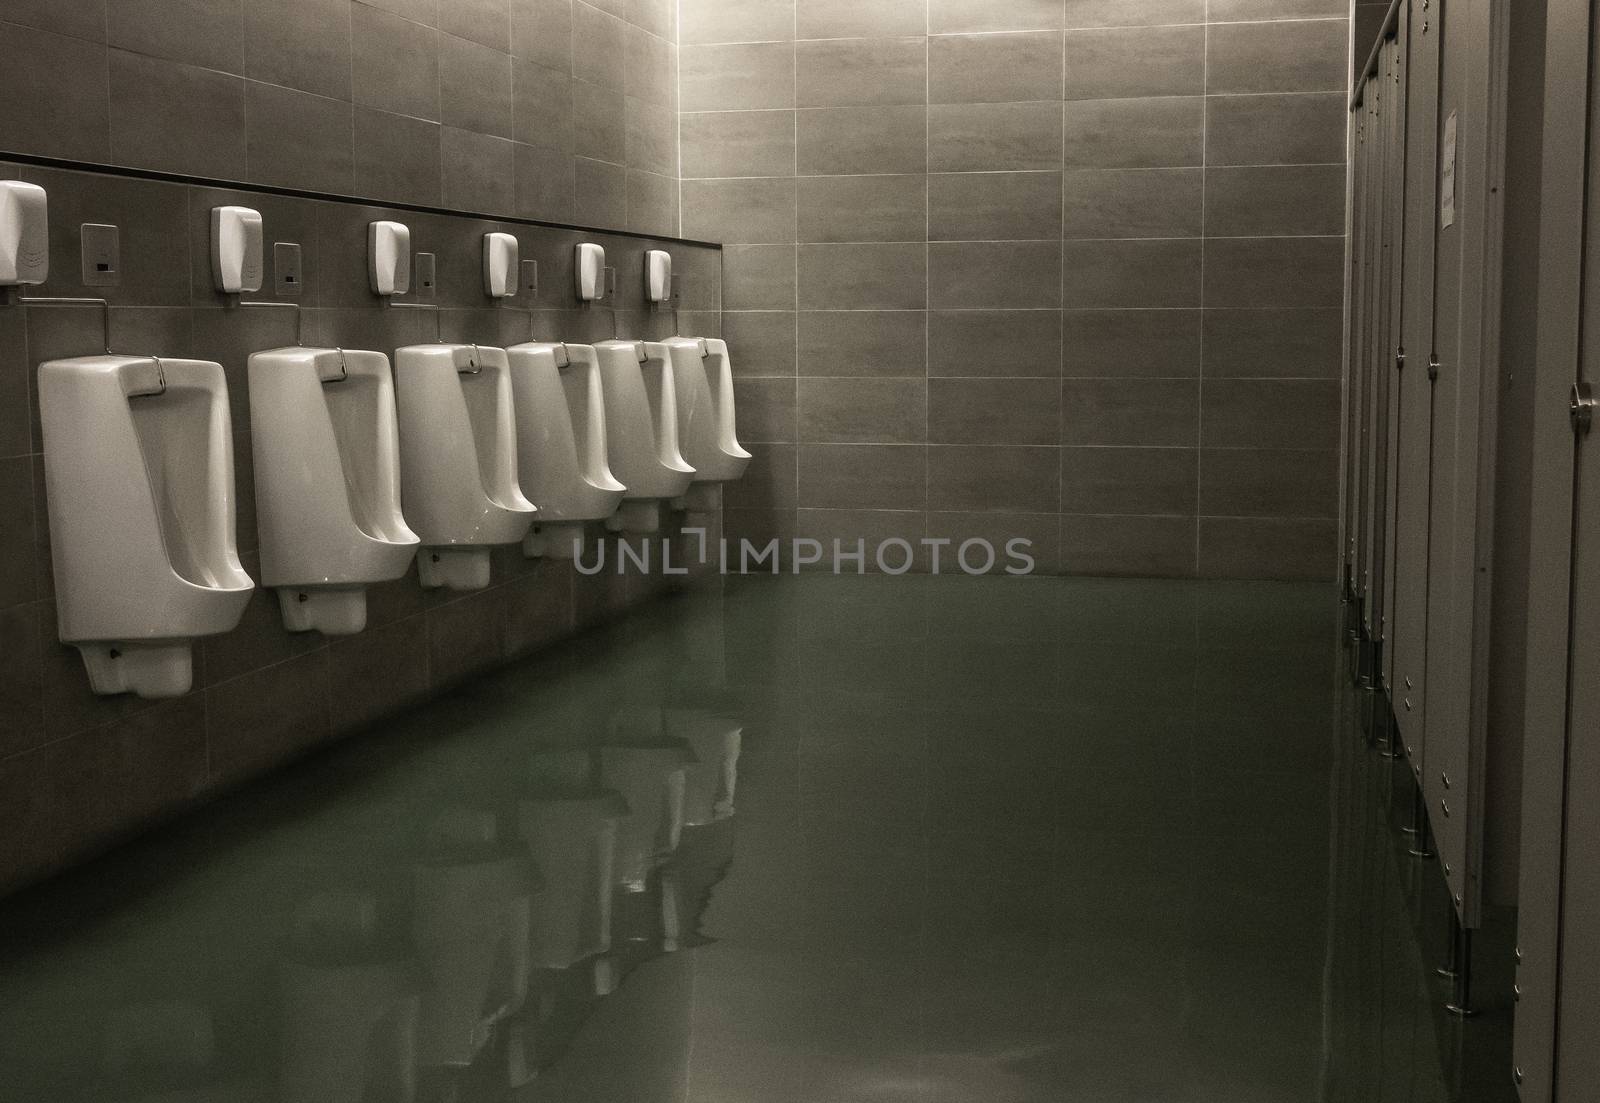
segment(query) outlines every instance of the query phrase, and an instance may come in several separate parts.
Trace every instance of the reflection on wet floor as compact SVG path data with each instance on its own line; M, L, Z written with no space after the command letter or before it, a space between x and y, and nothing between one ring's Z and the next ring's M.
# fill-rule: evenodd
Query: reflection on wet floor
M727 593L677 597L439 701L98 862L0 905L0 1101L104 1101L814 1103L829 1101L1183 1103L1473 1103L1513 1099L1503 1070L1506 1009L1488 994L1484 1016L1463 1024L1440 1013L1437 877L1406 856L1389 822L1390 764L1367 745L1337 657L1336 601L1325 588L1264 584L1028 579L802 577L731 582Z

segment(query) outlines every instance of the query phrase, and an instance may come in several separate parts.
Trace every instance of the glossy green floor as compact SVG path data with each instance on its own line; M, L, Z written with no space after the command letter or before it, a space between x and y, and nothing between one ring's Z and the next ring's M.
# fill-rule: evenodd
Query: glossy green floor
M382 1102L421 1100L1018 1103L1447 1103L1509 1100L1501 977L1479 979L1485 1015L1465 1023L1442 1014L1443 982L1433 973L1446 918L1427 865L1406 858L1391 824L1405 782L1365 741L1337 648L1338 603L1327 589L1273 584L810 576L731 582L726 594L676 597L353 741L90 866L0 905L0 1100Z

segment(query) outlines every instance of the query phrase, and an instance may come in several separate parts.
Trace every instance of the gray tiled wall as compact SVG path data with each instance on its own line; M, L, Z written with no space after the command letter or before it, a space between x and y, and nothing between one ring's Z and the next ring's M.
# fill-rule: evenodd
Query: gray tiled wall
M275 596L258 589L236 631L205 639L196 649L196 689L183 698L161 702L91 694L78 653L58 643L34 373L44 359L98 353L103 347L97 310L0 305L0 714L0 890L81 856L145 821L170 813L469 676L621 610L657 590L662 580L612 574L582 577L567 562L524 559L518 547L496 549L491 588L467 594L422 591L414 575L371 589L367 630L339 639L283 631ZM49 191L53 227L51 278L38 295L106 295L116 350L217 360L226 370L233 416L239 550L246 570L257 572L246 362L249 352L295 342L295 317L290 311L227 308L210 283L209 209L219 203L243 203L263 212L266 241L296 241L303 247L305 338L312 343L384 350L435 337L499 344L540 337L584 341L613 336L611 312L581 309L572 292L571 249L578 240L597 240L620 272L640 272L646 247L668 247L683 278L685 332L717 332L718 251L674 243L182 185L98 174L0 164L0 177L38 182ZM393 217L410 225L415 248L437 256L439 312L385 307L367 290L366 222ZM491 306L481 291L481 235L492 228L514 233L541 269L541 293ZM115 288L80 286L78 224L111 222L121 227L123 277ZM621 280L616 329L623 336L665 336L675 331L672 314L646 312L641 281Z
M678 234L676 0L69 0L5 0L0 12L0 150L471 211L669 235Z
M1072 572L1330 578L1334 565L1348 11L1342 0L681 0L681 122L684 232L725 241L724 327L737 365L741 432L757 459L728 500L729 532L819 536L1028 536L1045 567Z

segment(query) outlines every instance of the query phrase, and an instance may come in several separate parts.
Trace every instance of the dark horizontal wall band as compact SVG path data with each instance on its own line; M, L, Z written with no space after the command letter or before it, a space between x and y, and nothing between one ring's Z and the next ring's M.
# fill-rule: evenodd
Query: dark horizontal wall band
M513 215L429 206L377 198L322 192L234 180L212 178L0 150L0 162L77 171L126 178L148 180L365 206L553 229L585 232L642 240L669 242L721 250L721 242L626 230L526 218Z

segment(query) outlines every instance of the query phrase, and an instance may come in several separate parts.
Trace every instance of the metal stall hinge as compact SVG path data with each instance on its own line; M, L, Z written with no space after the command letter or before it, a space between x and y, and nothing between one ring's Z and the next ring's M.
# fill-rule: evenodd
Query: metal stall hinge
M1592 426L1597 401L1590 383L1585 380L1578 380L1572 384L1570 395L1570 415L1573 432L1580 436L1587 435Z

